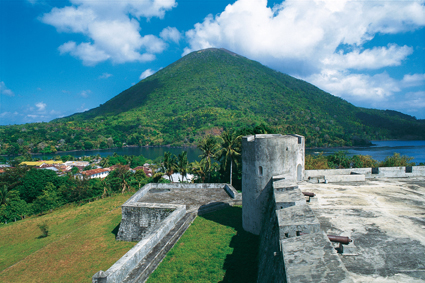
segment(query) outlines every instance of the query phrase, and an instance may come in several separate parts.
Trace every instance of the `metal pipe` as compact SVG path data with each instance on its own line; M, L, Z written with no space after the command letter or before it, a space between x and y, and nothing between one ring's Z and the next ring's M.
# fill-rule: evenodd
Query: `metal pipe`
M351 240L353 239L349 239L351 238L345 236L327 235L328 239L333 242L337 242L343 244L348 244L353 241ZM297 233L297 236L306 235L309 233L304 233L300 232L302 233Z
M349 244L351 242L353 242L351 241L353 240L348 237L342 236L331 235L327 235L330 241L335 242L336 242L344 244Z
M310 192L302 192L304 196L314 197L316 195L314 193Z

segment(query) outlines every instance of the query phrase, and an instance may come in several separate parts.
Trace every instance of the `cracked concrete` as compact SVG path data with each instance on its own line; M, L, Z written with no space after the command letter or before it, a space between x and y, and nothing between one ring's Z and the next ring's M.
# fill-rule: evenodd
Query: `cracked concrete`
M311 202L310 206L321 223L321 229L328 234L335 234L352 238L353 242L348 245L353 247L349 253L340 255L342 261L356 282L425 282L425 177L415 177L413 178L390 178L368 179L364 182L324 184L312 184L304 182L298 185L301 190L315 193L317 201Z

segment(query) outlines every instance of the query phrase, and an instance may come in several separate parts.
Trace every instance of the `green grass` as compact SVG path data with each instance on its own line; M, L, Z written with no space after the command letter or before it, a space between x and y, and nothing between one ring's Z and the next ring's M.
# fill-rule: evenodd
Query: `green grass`
M242 211L241 207L232 207L197 217L193 223L169 253L153 274L149 277L148 283L165 282L256 282L257 276L257 270L258 236L255 236L243 230L241 221L242 217Z
M129 195L125 194L97 201L78 207L72 206L61 209L40 217L33 217L0 227L0 282L90 282L92 275L100 270L106 270L123 255L135 245L135 243L121 242L115 241L116 226L121 222L121 205L128 199ZM45 222L49 227L49 237L40 237L42 233L37 225Z
M68 206L40 217L32 217L18 222L0 226L0 282L90 282L93 275L100 270L106 270L137 243L122 242L114 241L118 226L121 220L121 206L130 195L119 195L80 206ZM257 266L258 237L244 231L241 225L241 207L232 207L198 217L152 275L148 282L256 282ZM42 233L37 225L45 223L49 226L49 235L41 238Z

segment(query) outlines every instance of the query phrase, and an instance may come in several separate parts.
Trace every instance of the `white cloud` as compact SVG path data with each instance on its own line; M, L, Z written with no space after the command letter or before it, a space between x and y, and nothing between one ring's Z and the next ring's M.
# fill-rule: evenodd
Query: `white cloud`
M41 102L37 103L34 105L38 108L36 109L41 112L42 111L44 111L47 105L45 103Z
M195 24L194 28L184 33L189 43L183 54L210 47L223 47L283 72L306 80L333 94L357 100L385 100L409 84L420 83L422 79L405 77L404 83L392 78L385 72L376 75L358 74L360 70L377 70L388 67L399 66L413 53L413 47L402 46L389 42L384 46L366 47L376 34L391 34L414 30L425 26L425 1L378 1L318 0L303 1L291 0L284 1L272 7L268 7L268 0L238 0L232 4L229 4L221 14L207 16L202 23Z
M404 59L413 52L413 48L406 46L401 47L393 44L386 47L375 47L371 49L367 49L362 52L358 49L345 54L341 51L337 53L334 53L322 60L323 65L327 68L344 69L355 69L359 70L364 69L378 69L390 66L399 66Z
M148 69L146 70L140 75L139 80L142 80L154 74L156 72L150 69Z
M114 75L107 73L103 73L100 77L99 75L99 79L106 79Z
M390 77L386 72L372 76L361 74L352 74L342 71L328 70L324 70L319 74L314 74L307 79L313 84L321 88L326 90L334 95L346 98L349 98L354 101L360 101L364 100L373 101L377 101L384 100L401 90L398 82Z
M60 46L59 50L61 54L69 54L82 60L85 65L95 65L101 62L109 59L116 63L121 63L137 61L141 62L155 60L155 54L163 52L166 46L165 42L159 37L152 35L146 35L142 36L139 21L142 16L148 18L155 17L162 18L167 10L171 9L177 5L175 0L134 0L112 1L88 0L71 0L72 6L68 6L61 8L53 8L50 12L45 14L41 17L41 21L47 24L54 26L59 32L80 33L90 38L89 42L78 43L70 41Z
M160 36L163 40L168 41L172 41L178 44L181 38L181 33L174 27L168 27L166 28L165 28L161 31Z
M90 66L95 65L100 62L105 61L111 57L104 51L89 43L82 43L77 46L75 42L71 41L59 46L59 50L61 54L69 53L73 56L81 59L84 65Z
M410 92L405 95L406 100L406 104L407 102L409 108L425 108L425 91L420 91L418 92Z
M83 90L80 94L82 97L87 98L88 96L91 92L91 90Z
M423 85L425 82L425 74L417 74L409 75L411 74L406 74L403 78L402 82L405 87L411 87Z
M2 81L0 81L0 94L2 95L13 96L15 95L13 91L6 87L5 83Z

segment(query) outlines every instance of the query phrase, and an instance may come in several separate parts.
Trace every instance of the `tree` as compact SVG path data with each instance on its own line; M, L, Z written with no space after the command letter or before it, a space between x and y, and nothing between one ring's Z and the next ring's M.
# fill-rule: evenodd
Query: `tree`
M122 194L126 191L131 188L132 181L133 177L133 173L128 170L128 167L122 165L118 165L118 167L110 173L106 179L113 191L117 191L121 190Z
M239 166L237 158L241 154L240 152L241 150L239 146L240 142L241 136L236 134L235 132L225 131L220 135L221 143L221 149L217 152L217 156L219 156L222 166L225 171L230 160L230 183L232 186L232 180L233 164Z
M177 159L175 155L169 152L164 152L164 155L162 165L162 169L164 173L168 176L170 181L173 182L172 175L177 166Z
M148 183L147 177L144 171L145 170L139 169L141 170L137 170L134 175L134 179L137 181L138 185L139 188Z
M220 146L215 137L211 135L208 135L208 136L201 140L199 144L198 143L198 147L202 152L202 154L198 157L201 157L201 161L205 161L205 168L207 176L207 182L210 182L211 176L211 160L216 157L218 151Z
M177 160L177 167L176 167L178 171L182 176L182 181L181 179L182 183L187 175L188 162L187 155L187 151L183 151L178 155Z
M12 191L9 191L7 196L8 200L7 204L2 204L0 207L0 222L5 222L10 221L8 222L18 219L22 219L25 214L26 216L29 212L29 208L26 202L19 197L19 192L15 190L10 190Z
M8 189L6 185L3 185L3 187L0 187L0 205L7 204L9 202L8 193Z
M190 164L190 172L198 176L200 180L202 183L205 182L206 176L206 161L204 160L200 160L202 161L195 161L191 163Z
M55 187L59 187L65 179L58 177L54 171L48 170L44 170L30 169L26 174L22 181L22 185L19 186L19 190L21 194L21 196L25 201L29 203L36 199L40 195L42 194L48 182L52 183Z
M74 176L76 174L79 173L79 168L74 166L73 168L72 166L71 172Z
M45 188L42 193L42 194L37 197L33 204L34 210L36 212L41 212L50 210L60 206L62 204L56 188L54 184L50 182L48 182L45 187Z

